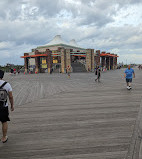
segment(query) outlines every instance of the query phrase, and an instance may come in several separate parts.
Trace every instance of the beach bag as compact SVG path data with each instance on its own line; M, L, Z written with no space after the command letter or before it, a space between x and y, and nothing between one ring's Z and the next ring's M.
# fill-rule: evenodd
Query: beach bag
M4 107L7 101L7 99L8 95L6 90L2 88L8 83L6 82L4 82L0 87L0 107Z

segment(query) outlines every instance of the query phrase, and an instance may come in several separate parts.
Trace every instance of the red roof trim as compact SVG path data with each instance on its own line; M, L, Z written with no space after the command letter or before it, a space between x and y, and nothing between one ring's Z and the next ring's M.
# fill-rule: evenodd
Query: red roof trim
M113 54L105 53L101 53L100 56L113 57L120 57L118 56Z
M34 57L41 57L42 56L47 57L49 55L45 54L38 54L34 55L31 55L21 56L21 58Z

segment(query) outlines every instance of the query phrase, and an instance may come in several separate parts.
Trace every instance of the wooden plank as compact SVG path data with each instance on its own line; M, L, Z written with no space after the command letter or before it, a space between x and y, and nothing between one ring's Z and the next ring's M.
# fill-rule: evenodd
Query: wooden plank
M138 114L140 107L142 83L141 81L142 75L137 69L135 74L140 77L134 80L133 89L130 91L126 90L125 81L120 78L124 71L123 70L110 71L103 73L101 83L96 83L94 80L94 74L92 73L71 74L71 78L69 80L66 75L58 74L54 74L50 75L46 74L11 76L7 74L4 78L11 83L13 88L15 101L15 112L10 114L11 120L8 133L9 137L9 141L5 144L0 143L0 158L9 159L20 159L18 158L27 159L46 159L44 158L53 159L87 159L85 158L94 159L94 158L101 159L123 159L127 156L129 148L132 147L132 143L134 131L136 131L136 125L135 125Z
M142 157L142 101L140 105L139 111L136 122L134 129L134 130L131 142L127 155L127 159L141 159Z

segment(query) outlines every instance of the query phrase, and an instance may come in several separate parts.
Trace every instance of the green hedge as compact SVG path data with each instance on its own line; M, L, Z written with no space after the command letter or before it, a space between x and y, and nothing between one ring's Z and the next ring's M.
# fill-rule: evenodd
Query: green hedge
M5 72L10 72L10 70L16 68L14 69L18 70L24 67L23 65L17 65L13 66L0 66L0 70L3 70Z

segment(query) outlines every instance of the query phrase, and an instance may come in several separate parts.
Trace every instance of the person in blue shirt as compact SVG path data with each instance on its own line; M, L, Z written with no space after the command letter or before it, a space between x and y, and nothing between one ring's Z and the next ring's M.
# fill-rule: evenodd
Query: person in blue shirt
M129 67L125 70L124 74L124 78L126 78L127 88L128 89L130 90L131 88L132 78L135 78L135 73L133 69L132 69L130 65L127 66Z

